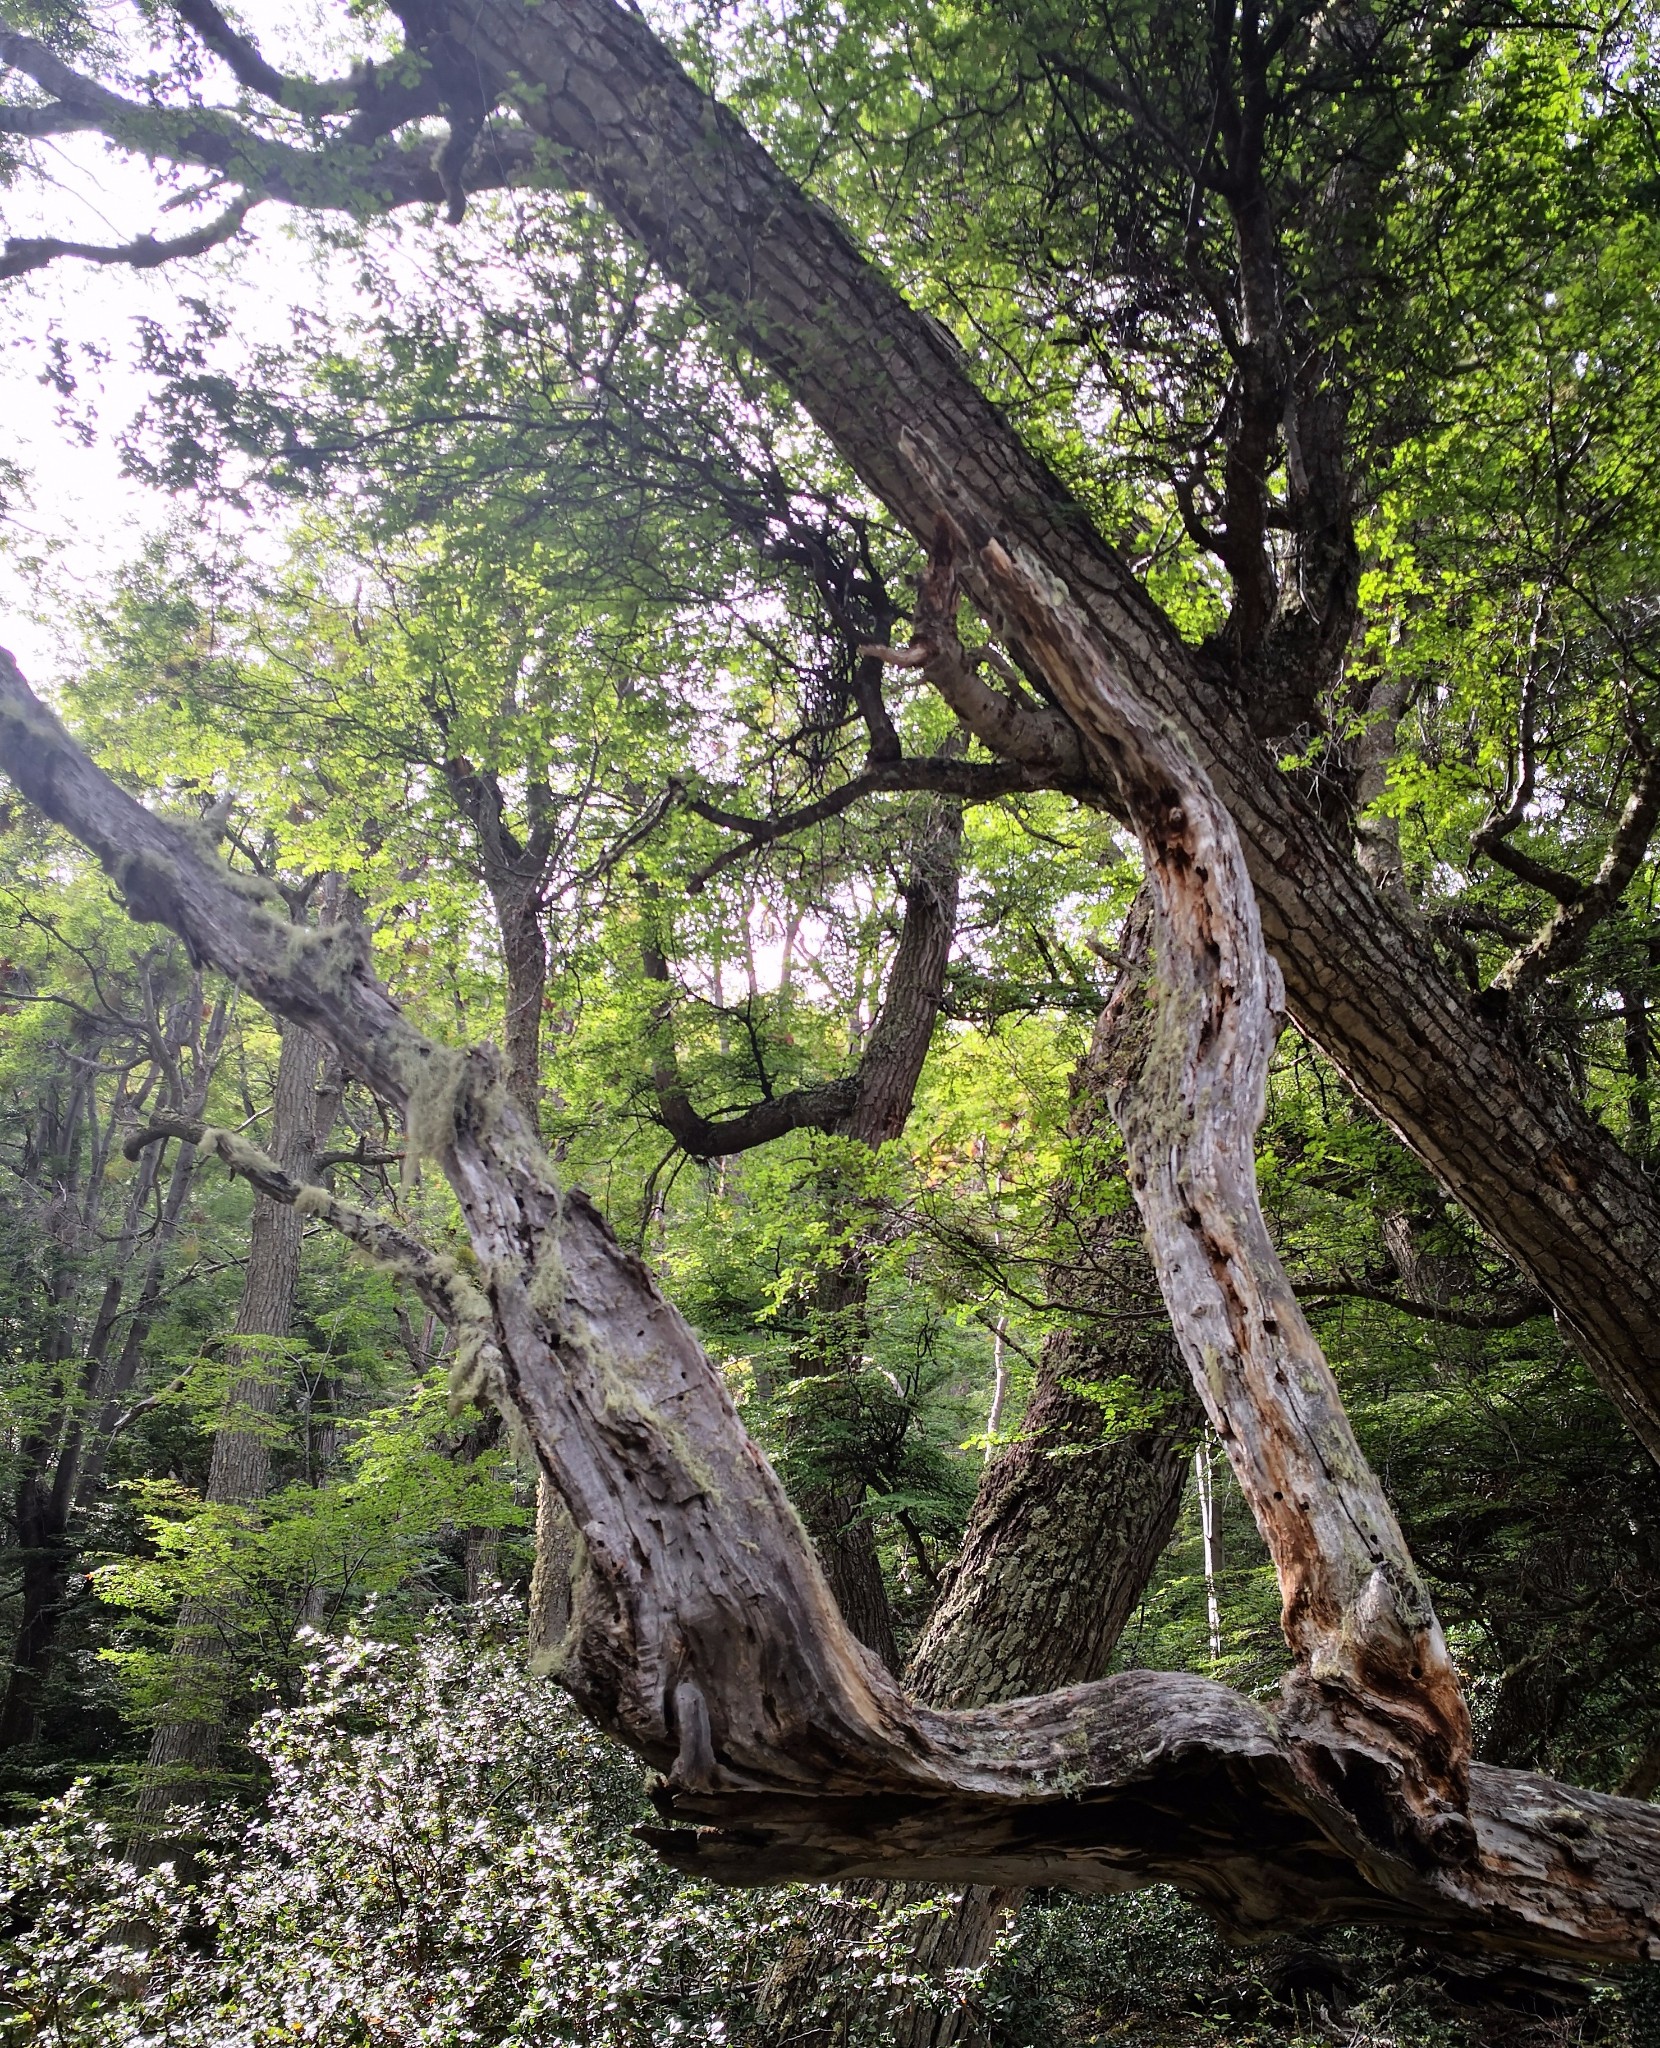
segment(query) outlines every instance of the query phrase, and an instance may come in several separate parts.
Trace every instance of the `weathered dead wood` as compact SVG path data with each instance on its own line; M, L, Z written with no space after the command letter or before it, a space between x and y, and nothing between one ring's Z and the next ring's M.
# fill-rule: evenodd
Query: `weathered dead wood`
M1287 1715L1311 1767L1328 1732L1334 1737L1330 1763L1349 1803L1370 1803L1374 1830L1388 1814L1433 1838L1435 1856L1465 1855L1469 1718L1433 1607L1386 1497L1354 1437L1335 1382L1274 1249L1258 1203L1254 1152L1284 1000L1281 979L1264 946L1256 899L1236 827L1183 734L1149 706L1062 586L1025 550L1005 548L985 512L950 476L936 452L914 441L907 450L939 502L943 523L921 615L949 633L957 559L972 567L1071 719L1113 769L1147 863L1146 916L1128 943L1132 959L1103 1022L1116 1119L1125 1136L1132 1182L1174 1328L1203 1401L1277 1565L1284 1629L1297 1664L1287 1688ZM1379 1783L1364 1789L1355 1780L1360 1756L1371 1756Z
M1434 1838L1379 1812L1370 1739L1350 1752L1341 1721L1323 1721L1311 1746L1299 1726L1196 1677L1142 1673L976 1712L936 1713L910 1701L847 1632L795 1515L689 1328L581 1194L564 1195L489 1051L460 1054L427 1042L398 1011L360 949L326 933L299 934L191 833L152 815L100 773L0 656L0 762L26 795L98 854L137 916L160 921L275 1011L330 1039L347 1064L405 1110L413 1142L440 1158L462 1209L500 1363L494 1396L519 1420L573 1515L583 1552L559 1675L585 1711L663 1773L657 1803L676 1827L653 1837L672 1860L737 1883L839 1875L1114 1888L1168 1880L1242 1932L1340 1919L1379 1919L1470 1944L1604 1964L1660 1955L1660 1812L1516 1773L1471 1773L1469 1858L1436 1860ZM1352 1753L1368 1798L1354 1798L1343 1774Z

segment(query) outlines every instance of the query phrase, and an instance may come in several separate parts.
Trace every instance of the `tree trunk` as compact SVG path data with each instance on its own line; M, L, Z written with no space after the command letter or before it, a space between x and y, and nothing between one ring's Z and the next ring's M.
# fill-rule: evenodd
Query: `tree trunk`
M1299 1024L1551 1300L1602 1385L1654 1454L1660 1455L1660 1206L1642 1171L1548 1073L1530 1063L1476 1007L1415 924L1387 901L1270 758L1232 681L1190 650L1054 477L970 381L952 339L908 305L827 211L796 188L736 120L689 79L638 13L607 0L567 0L556 10L481 0L449 32L530 127L557 147L562 176L595 196L719 327L765 360L863 480L921 539L932 540L938 499L902 451L907 437L930 440L952 472L1072 595L1101 644L1132 672L1149 707L1188 735L1236 824L1260 901L1263 926ZM1121 804L1114 757L1032 703L960 675L953 704L994 751L1092 781L1109 804Z
M646 974L666 990L653 1016L653 1081L662 1121L676 1141L696 1158L728 1157L805 1127L843 1135L872 1151L902 1135L937 1023L956 928L963 824L960 804L925 800L909 849L904 918L881 1004L853 1074L769 1098L740 1113L713 1120L698 1115L682 1077L674 1037L667 935L649 933L643 951ZM833 1447L849 1433L851 1382L866 1347L869 1266L855 1217L848 1225L853 1242L839 1265L820 1275L808 1305L813 1334L791 1361L799 1392L789 1425L791 1453L804 1466L822 1468L793 1491L843 1614L855 1634L890 1669L898 1668L898 1646L874 1530L863 1512L868 1487L858 1471L838 1470Z
M254 1508L270 1490L271 1426L290 1382L281 1347L291 1326L298 1283L304 1217L294 1207L255 1195L243 1289L228 1348L231 1376L215 1436L204 1500L214 1508ZM151 1737L135 1822L141 1839L164 1822L170 1808L211 1796L230 1705L228 1639L237 1617L223 1597L195 1594L183 1601L177 1621L165 1705ZM325 1129L318 1085L323 1043L304 1029L288 1023L282 1033L271 1112L271 1156L297 1180L309 1179Z
M1469 1762L1461 1702L1421 1583L1265 1235L1250 1168L1271 1038L1273 986L1237 841L1204 773L1136 694L1064 591L981 529L981 513L936 474L929 486L1059 692L1118 754L1157 893L1156 975L1114 1021L1115 1105L1178 1342L1276 1561L1295 1669L1280 1714L1187 1673L1130 1672L1029 1700L946 1713L910 1699L850 1634L775 1474L743 1430L722 1377L684 1322L579 1191L564 1190L489 1051L442 1048L405 1019L349 933L302 933L250 905L216 857L102 775L0 657L0 759L26 796L98 854L138 918L160 921L288 1021L324 1034L366 1083L403 1108L453 1186L477 1264L471 1271L383 1219L292 1177L233 1133L196 1126L188 1134L267 1194L296 1203L394 1268L447 1320L556 1483L582 1535L582 1563L559 1678L582 1708L660 1773L652 1797L668 1825L646 1835L675 1866L744 1885L797 1877L1116 1889L1171 1882L1238 1933L1372 1919L1432 1938L1598 1966L1659 1957L1660 1815L1647 1806Z
M506 1082L536 1127L540 1127L542 1021L547 988L547 946L540 895L543 878L539 873L532 882L487 870L486 877L497 919L505 966L504 1047L507 1058Z
M64 1613L79 1557L71 1537L71 1519L96 1484L119 1420L120 1404L139 1372L150 1327L161 1304L168 1258L180 1227L197 1157L188 1142L176 1155L159 1215L150 1227L150 1200L159 1168L159 1154L146 1159L135 1178L110 1257L110 1270L79 1367L79 1406L62 1411L20 1446L14 1515L20 1549L21 1618L0 1710L0 1751L36 1741L45 1690L55 1663ZM168 1045L169 1092L184 1115L199 1117L223 1044L227 1013L223 1000L214 1005L204 1038L201 977L193 976L165 1019L153 1017ZM77 1174L70 1164L54 1211L57 1227L74 1235L62 1243L61 1279L54 1283L53 1353L66 1358L74 1340L74 1277L83 1264L93 1264L103 1172L99 1163L83 1192L77 1216L67 1196ZM121 1319L128 1272L146 1229L150 1237L138 1287L126 1311L127 1331L112 1367L107 1353ZM61 1142L79 1146L79 1125L96 1114L91 1092L79 1091ZM118 1102L95 1149L106 1159L119 1118ZM189 1075L181 1100L171 1085L171 1076Z
M933 1706L966 1709L1100 1678L1174 1525L1201 1411L1171 1334L1136 1211L1128 1208L1077 1223L1077 1257L1049 1275L1050 1299L1079 1317L1048 1335L1019 1440L995 1455L986 1469L959 1557L913 1655L907 1682ZM1100 1030L1074 1084L1073 1135L1093 1147L1113 1141ZM1110 1422L1092 1388L1103 1390L1122 1418ZM1063 1182L1056 1206L1071 1199Z

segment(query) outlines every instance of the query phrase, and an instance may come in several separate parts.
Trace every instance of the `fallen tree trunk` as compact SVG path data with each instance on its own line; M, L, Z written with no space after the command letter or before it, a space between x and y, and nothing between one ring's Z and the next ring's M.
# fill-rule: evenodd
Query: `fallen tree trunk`
M97 853L138 917L160 921L280 1015L331 1040L349 1067L405 1110L410 1143L442 1161L477 1258L477 1276L321 1190L301 1187L228 1133L203 1133L204 1147L369 1247L463 1326L462 1351L526 1432L580 1530L581 1562L558 1675L585 1711L659 1770L657 1845L671 1861L732 1883L849 1876L1116 1889L1165 1880L1242 1932L1341 1919L1373 1919L1477 1945L1606 1965L1660 1954L1660 1813L1521 1773L1470 1770L1467 1803L1457 1695L1409 1557L1363 1460L1330 1468L1325 1499L1287 1499L1269 1522L1300 1662L1292 1712L1283 1717L1186 1674L1134 1673L1015 1703L950 1714L911 1701L847 1631L798 1521L689 1328L580 1193L564 1193L490 1051L459 1053L428 1042L397 1010L349 927L302 934L251 897L199 840L148 813L94 766L0 659L0 760L25 794ZM1189 1265L1162 1275L1185 1347L1207 1368L1200 1395L1240 1441L1229 1448L1261 1514L1261 1485L1343 1441L1341 1411L1325 1412L1324 1362L1300 1349L1288 1319L1267 1343L1227 1317L1280 1303L1240 1213L1216 1256L1202 1246L1207 1208L1234 1199L1227 1152L1193 1124L1170 1183L1200 1217L1185 1248L1165 1230L1159 1173L1149 1169L1146 1211L1160 1255ZM1154 867L1169 870L1172 935L1206 895L1211 860L1223 901L1239 852L1205 838L1227 822L1167 729L1118 697L1122 678L1080 661L1079 680L1137 798ZM1272 991L1249 921L1198 935L1228 967L1159 959L1166 1010L1144 1063L1170 1058L1207 978L1223 1004L1222 1039L1254 1043ZM959 533L1016 605L1030 602L1060 664L1080 657L1068 602L957 508ZM1195 1051L1213 1086L1240 1068L1199 1024ZM1210 1289L1226 1332L1192 1314ZM1352 1530L1333 1527L1336 1501L1352 1505Z

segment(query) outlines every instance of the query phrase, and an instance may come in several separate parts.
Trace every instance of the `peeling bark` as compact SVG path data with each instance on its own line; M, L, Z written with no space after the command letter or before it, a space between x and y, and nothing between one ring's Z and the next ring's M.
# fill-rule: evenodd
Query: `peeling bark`
M1180 732L1145 704L1062 587L1024 550L1009 551L932 452L913 442L913 458L942 511L932 579L951 587L955 547L972 554L981 579L1090 745L1114 763L1119 788L1141 840L1148 878L1125 948L1129 964L1102 1024L1115 1111L1170 1316L1199 1393L1274 1558L1283 1597L1282 1624L1297 1665L1288 1682L1286 1720L1301 1729L1311 1769L1325 1729L1344 1759L1331 1767L1352 1780L1364 1753L1387 1786L1377 1805L1435 1841L1436 1855L1468 1853L1465 1804L1470 1721L1432 1604L1391 1509L1354 1438L1334 1379L1281 1266L1257 1201L1254 1150L1284 998L1281 980L1264 947L1254 890L1232 820ZM938 591L929 609L951 609Z
M1436 1646L1363 1465L1341 1481L1389 1571L1312 1503L1287 1516L1334 1548L1313 1561L1287 1551L1289 1605L1305 1669L1283 1717L1186 1674L1133 1673L1023 1701L948 1714L911 1701L846 1630L798 1521L689 1328L580 1193L563 1192L490 1052L450 1053L420 1036L374 978L366 954L337 933L302 934L240 893L216 859L105 778L29 693L9 656L0 662L0 760L26 795L98 854L138 916L159 921L282 1016L324 1036L372 1086L403 1105L451 1180L474 1251L478 1283L418 1245L404 1254L408 1277L494 1340L483 1360L577 1521L583 1558L558 1675L585 1711L663 1774L654 1796L670 1826L651 1835L670 1861L731 1883L854 1876L1112 1889L1169 1881L1241 1932L1343 1919L1381 1921L1464 1943L1603 1964L1660 1956L1660 1813L1521 1773L1471 1768L1467 1813L1449 1811L1460 1780L1456 1727L1431 1675L1409 1696L1359 1690L1373 1669L1393 1680L1410 1630L1426 1659ZM1278 1301L1272 1271L1259 1271L1228 1157L1199 1130L1181 1133L1171 1169L1148 1162L1149 1229L1163 1239L1167 1191L1213 1217L1219 1258L1170 1237L1182 1304L1234 1300L1240 1328L1177 1332L1218 1373L1204 1391L1241 1443L1251 1395L1267 1404L1239 1463L1250 1479L1306 1458L1302 1417L1328 1445L1339 1441L1316 1365L1276 1331L1260 1345L1249 1314ZM1270 1031L1267 979L1251 922L1207 934L1226 964L1160 958L1179 1002L1139 1059L1155 1068L1186 1031L1213 1086ZM1149 802L1148 836L1169 893L1172 938L1239 869L1181 759L1183 801ZM1063 595L1030 581L1011 554L969 534L1013 605L1030 605L1057 668L1080 661ZM1079 707L1152 770L1169 741L1115 701L1120 679L1082 664ZM388 1252L400 1234L315 1190L295 1189L307 1208ZM214 1149L268 1187L282 1178L235 1142ZM1415 1780L1398 1746L1421 1715L1427 1752ZM1332 1637L1327 1603L1347 1601L1354 1638ZM1225 987L1213 1041L1196 1024ZM1241 1117L1222 1102L1223 1136L1237 1136ZM1459 1829L1430 1825L1438 1800ZM1157 773L1131 783L1160 799Z

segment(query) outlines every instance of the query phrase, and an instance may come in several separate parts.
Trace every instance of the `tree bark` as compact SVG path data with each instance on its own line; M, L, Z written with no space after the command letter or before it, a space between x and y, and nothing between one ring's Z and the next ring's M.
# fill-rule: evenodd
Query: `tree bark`
M295 1202L395 1267L446 1320L528 1435L582 1532L582 1565L559 1678L585 1711L663 1774L653 1796L669 1826L648 1836L675 1865L733 1883L853 1877L1107 1889L1171 1882L1239 1932L1370 1919L1465 1944L1598 1965L1659 1957L1660 1817L1649 1807L1463 1761L1433 1621L1371 1473L1342 1443L1344 1424L1279 1292L1285 1277L1253 1242L1254 1189L1233 1184L1239 1149L1261 1104L1261 1056L1271 988L1225 819L1197 768L1108 666L1064 594L975 528L974 508L957 506L960 531L1103 742L1117 740L1161 899L1158 995L1119 1070L1142 1068L1149 1126L1126 1134L1174 1325L1280 1568L1296 1674L1283 1715L1181 1673L1133 1672L1029 1700L946 1714L909 1699L846 1629L797 1519L690 1330L581 1194L563 1189L488 1051L457 1054L422 1037L378 983L365 950L338 929L305 934L245 898L217 859L102 775L0 658L0 759L23 793L99 856L137 917L160 921L287 1020L323 1034L441 1160L469 1234L478 1277L381 1219L293 1179L231 1133L201 1130L198 1140L264 1191ZM1319 1493L1298 1494L1294 1477L1325 1452ZM1294 1481L1282 1503L1260 1485L1280 1469ZM1176 1117L1169 1082L1193 1109Z
M1046 1337L1020 1438L993 1456L983 1477L961 1551L911 1660L906 1681L919 1696L942 1708L976 1707L1100 1678L1173 1528L1201 1412L1168 1326L1136 1211L1129 1208L1095 1220L1083 1230L1075 1270L1051 1273L1050 1299L1080 1315ZM1072 1130L1082 1140L1110 1137L1100 1032L1078 1076ZM1092 1387L1141 1415L1111 1425Z
M995 512L1002 530L1068 587L1096 635L1133 674L1147 703L1187 733L1238 828L1292 1010L1302 1028L1549 1297L1593 1372L1651 1451L1660 1456L1660 1207L1641 1170L1549 1074L1529 1063L1463 990L1419 929L1374 886L1264 749L1229 678L1188 649L1080 508L971 382L950 336L907 304L828 212L797 189L739 122L694 85L638 14L609 0L563 0L558 9L479 0L452 34L531 129L557 147L562 177L592 193L715 322L769 365L865 482L922 539L932 537L936 505L900 446L907 433L929 436L960 481ZM954 705L994 751L1065 777L1087 776L1116 805L1116 765L1069 722L970 677Z
M909 1116L939 1014L957 922L963 819L961 804L926 798L910 847L900 936L879 1008L854 1073L764 1100L749 1109L713 1120L697 1114L684 1081L675 1048L672 1002L666 992L653 1016L653 1083L664 1128L696 1159L732 1156L802 1128L843 1135L872 1151L899 1137ZM797 1348L793 1371L803 1390L791 1420L794 1448L807 1464L846 1432L849 1382L867 1337L868 1257L856 1240L840 1264L823 1274L811 1293L812 1342ZM863 1513L868 1488L858 1472L837 1473L833 1462L814 1481L796 1489L800 1511L852 1632L892 1670L898 1667L899 1651L873 1527ZM669 990L671 978L664 938L649 937L643 949L647 976Z
M263 1500L270 1487L271 1427L290 1380L278 1349L291 1328L298 1284L304 1216L292 1206L255 1194L243 1288L228 1347L231 1376L215 1435L204 1499L211 1507L252 1508ZM222 1596L194 1595L184 1600L176 1623L166 1702L150 1741L135 1817L140 1840L163 1823L170 1808L211 1796L229 1710L226 1638L237 1618ZM318 1085L323 1043L309 1032L291 1023L283 1028L271 1110L271 1156L294 1180L307 1181L334 1114L333 1098L326 1108Z

